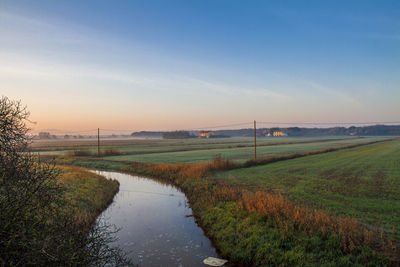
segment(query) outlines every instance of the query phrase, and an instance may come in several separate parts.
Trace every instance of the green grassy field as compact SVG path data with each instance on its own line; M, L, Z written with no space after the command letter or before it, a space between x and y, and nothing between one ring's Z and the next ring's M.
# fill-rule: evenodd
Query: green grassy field
M110 148L115 149L123 153L132 155L137 154L171 152L197 150L248 147L252 147L254 143L254 139L250 137L236 137L234 138L210 139L196 139L198 138L189 139L110 139L101 140L101 148L105 150ZM31 150L45 154L55 154L59 155L68 153L75 150L87 150L93 152L97 152L97 139L70 140L58 139L51 139L49 140L35 140L31 145ZM295 143L326 142L338 140L350 139L359 139L354 137L346 137L328 136L326 137L290 137L260 138L257 139L257 144L261 146L268 145L277 145Z
M223 158L233 160L237 162L244 162L254 157L254 147L234 147L232 148L217 148L197 150L173 152L161 153L153 153L138 155L124 155L105 157L106 160L125 161L147 162L158 163L191 163L208 161L212 161L218 153ZM259 146L257 149L257 154L259 158L270 156L280 156L292 153L301 153L313 151L317 151L329 148L336 148L352 144L358 144L377 140L377 138L365 138L361 139L349 139L319 142L315 141L310 143L299 143L264 146Z
M230 138L226 139L202 139L168 140L152 139L144 140L107 140L102 142L101 150L114 149L123 155L101 157L106 160L129 162L133 161L140 162L165 163L191 163L209 161L213 160L218 153L224 158L233 160L239 162L243 162L253 158L254 153L253 142L253 138ZM387 137L367 137L363 138L333 137L306 138L260 138L256 141L258 145L257 152L258 157L276 156L280 156L292 153L302 153L310 151L317 151L329 148L336 148L354 144L358 144L387 139ZM38 152L42 155L67 155L73 153L74 150L87 151L94 153L97 151L97 142L93 140L71 141L52 140L50 141L33 142L32 147L33 151Z
M393 224L397 230L400 226L400 140L383 142L354 148L278 162L265 165L247 168L243 168L215 173L214 177L225 182L256 189L267 188L284 190L289 199L320 209L327 210L331 213L339 215L347 215L361 220L366 223L374 225L380 223L384 227L392 230Z

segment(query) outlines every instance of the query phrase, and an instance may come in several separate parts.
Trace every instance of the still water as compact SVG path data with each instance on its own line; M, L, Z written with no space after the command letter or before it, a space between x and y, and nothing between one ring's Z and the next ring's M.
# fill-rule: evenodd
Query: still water
M120 189L113 202L103 213L101 218L109 224L114 225L121 230L116 234L118 239L115 243L125 251L133 261L141 266L206 266L201 262L208 257L217 257L215 249L200 227L198 227L193 217L188 217L184 215L191 215L192 211L188 205L185 195L174 186L162 184L152 179L114 172L98 171L96 172L106 177L118 180L120 184Z

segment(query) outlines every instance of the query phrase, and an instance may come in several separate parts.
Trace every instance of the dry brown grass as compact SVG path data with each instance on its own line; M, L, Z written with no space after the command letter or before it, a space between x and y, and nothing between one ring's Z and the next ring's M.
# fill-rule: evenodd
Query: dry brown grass
M351 252L358 246L365 245L377 250L384 251L388 254L392 254L396 249L390 239L386 237L382 232L368 229L355 220L348 217L339 217L330 215L324 212L293 204L287 200L280 194L275 195L264 191L259 191L255 192L242 192L242 196L239 200L240 205L246 210L250 212L256 212L267 215L268 219L275 219L282 232L288 231L293 229L303 231L311 235L316 232L320 232L324 234L335 234L341 238L341 246L344 251Z

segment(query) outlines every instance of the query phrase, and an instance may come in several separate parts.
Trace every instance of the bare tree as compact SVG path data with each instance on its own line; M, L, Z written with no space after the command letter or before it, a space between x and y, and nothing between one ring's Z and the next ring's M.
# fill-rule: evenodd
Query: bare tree
M70 266L129 265L120 251L109 246L113 236L108 226L93 225L89 223L74 221L70 209L65 209L66 205L64 195L65 189L57 183L59 173L53 164L38 163L33 155L27 151L29 140L27 136L29 129L26 125L29 115L27 109L18 101L13 101L3 96L0 100L0 266L33 265L45 266L49 265Z

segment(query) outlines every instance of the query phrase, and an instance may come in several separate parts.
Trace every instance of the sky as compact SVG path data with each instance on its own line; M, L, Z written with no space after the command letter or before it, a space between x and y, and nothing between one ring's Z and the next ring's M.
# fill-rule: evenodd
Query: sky
M33 130L83 131L89 129L102 128L118 131L163 130L188 129L248 122L250 127L252 121L301 123L306 122L381 122L400 121L400 1L225 1L221 0L205 1L75 1L71 0L43 1L0 0L0 94L16 100L20 99L30 109Z

